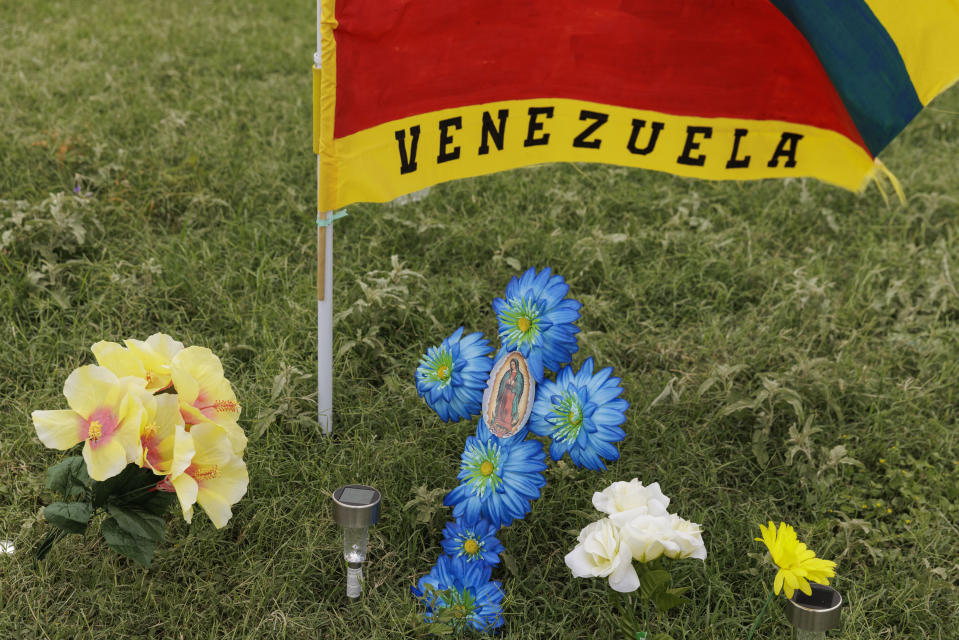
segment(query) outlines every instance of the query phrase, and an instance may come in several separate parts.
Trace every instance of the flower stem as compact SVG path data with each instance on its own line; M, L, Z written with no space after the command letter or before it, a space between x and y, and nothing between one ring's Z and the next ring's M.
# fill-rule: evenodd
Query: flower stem
M50 551L56 542L68 535L68 532L62 529L57 528L49 534L38 547L35 553L35 558L36 562L40 562Z
M132 490L120 495L115 496L117 501L125 499L140 493L144 494L148 493L156 488L160 481L151 485L142 486Z
M753 623L746 640L751 640L759 624L763 619L767 609L776 594L772 588L762 608Z
M610 600L615 609L619 609L620 619L620 628L630 640L633 640L634 634L639 633L640 625L635 614L635 607L630 596L610 590Z

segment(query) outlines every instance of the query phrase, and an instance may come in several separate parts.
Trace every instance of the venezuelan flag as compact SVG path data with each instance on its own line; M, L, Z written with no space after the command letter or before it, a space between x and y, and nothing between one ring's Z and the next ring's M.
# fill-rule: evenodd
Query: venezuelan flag
M875 156L937 95L959 79L959 0L482 0L322 0L322 74L316 71L314 150L320 157L319 209L324 212L362 201L383 202L440 182L548 162L601 162L714 180L813 177L854 191L863 187L876 171Z

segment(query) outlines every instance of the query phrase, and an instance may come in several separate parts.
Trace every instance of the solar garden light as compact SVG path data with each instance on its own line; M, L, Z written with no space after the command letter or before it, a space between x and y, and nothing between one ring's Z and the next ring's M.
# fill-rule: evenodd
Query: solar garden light
M377 490L369 486L353 484L338 488L333 492L334 512L334 520L343 527L343 545L344 557L347 564L347 596L353 600L362 596L362 564L366 557L369 527L377 522L379 515L381 495Z
M793 597L787 600L785 612L787 619L793 626L795 640L824 640L826 631L838 626L840 622L840 608L842 604L842 598L839 592L831 587L814 583L810 583L812 594L808 596L797 589Z

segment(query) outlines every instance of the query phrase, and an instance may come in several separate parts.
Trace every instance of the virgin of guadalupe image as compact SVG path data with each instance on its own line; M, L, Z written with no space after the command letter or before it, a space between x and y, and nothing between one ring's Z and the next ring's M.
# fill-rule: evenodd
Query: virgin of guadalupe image
M499 437L511 435L522 417L519 409L523 395L524 385L524 377L519 368L518 360L512 359L509 363L510 370L502 377L498 389L493 423L490 427L490 431Z

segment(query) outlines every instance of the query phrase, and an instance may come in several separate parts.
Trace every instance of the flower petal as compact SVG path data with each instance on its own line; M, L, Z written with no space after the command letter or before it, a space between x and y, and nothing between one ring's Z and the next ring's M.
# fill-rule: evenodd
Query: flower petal
M586 552L584 545L580 544L567 554L564 559L566 564L570 569L574 577L596 577L600 575L599 570L593 561L591 555Z
M85 440L87 435L86 421L73 410L43 410L33 411L31 416L38 437L45 447L62 450L66 450Z
M614 590L621 593L634 591L640 587L640 581L636 571L632 563L631 551L627 545L621 544L620 550L617 556L618 566L609 576L609 585Z
M100 446L92 447L89 441L84 444L82 454L86 464L88 474L94 481L103 481L120 473L128 463L127 451L122 442L116 438Z
M69 406L82 417L87 418L99 407L119 401L120 397L125 390L120 387L118 377L106 368L93 365L87 365L75 369L66 379L63 391Z
M184 518L187 523L190 523L192 519L193 505L196 503L199 489L197 482L191 477L185 473L171 479L171 482L175 489L177 497L180 503Z
M118 377L135 377L146 378L146 373L143 364L137 356L117 343L104 341L100 341L92 345L91 349L99 365L108 369Z

